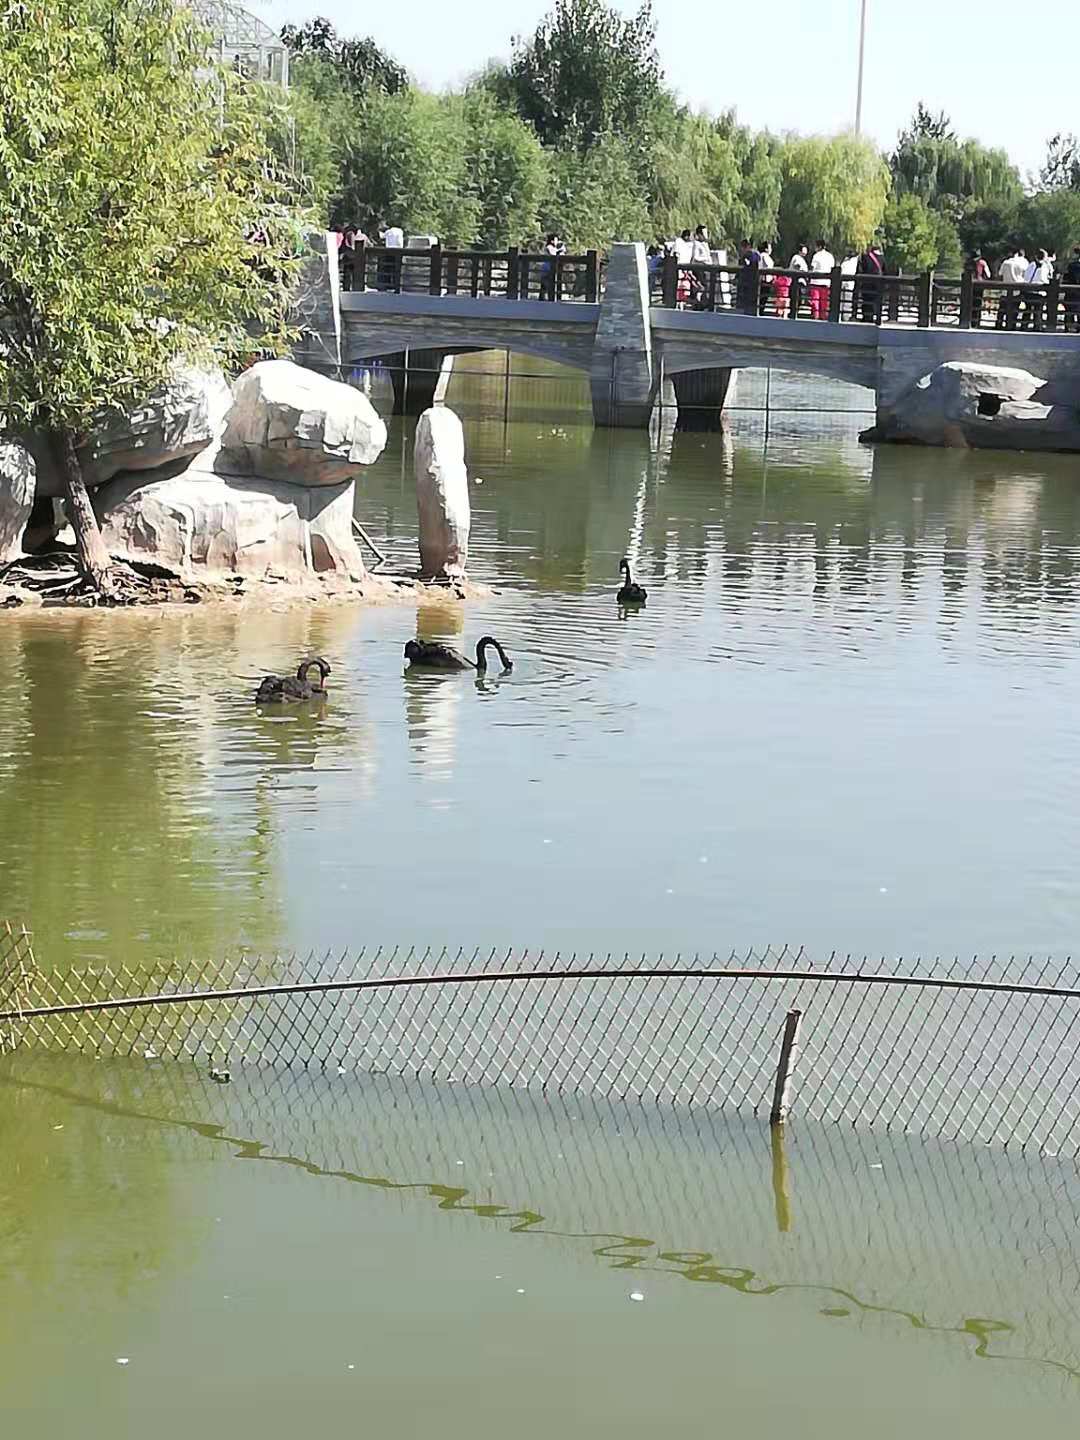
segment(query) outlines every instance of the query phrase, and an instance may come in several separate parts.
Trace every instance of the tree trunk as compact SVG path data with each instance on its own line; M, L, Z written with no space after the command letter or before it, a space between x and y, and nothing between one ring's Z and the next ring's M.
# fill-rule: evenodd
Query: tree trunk
M110 559L85 484L80 462L72 433L66 429L54 433L54 451L64 482L69 515L76 537L80 565L87 581L100 593L108 593L111 588L110 571Z

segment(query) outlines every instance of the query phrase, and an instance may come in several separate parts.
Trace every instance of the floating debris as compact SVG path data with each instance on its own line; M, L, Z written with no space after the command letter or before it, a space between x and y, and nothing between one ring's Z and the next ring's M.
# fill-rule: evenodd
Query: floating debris
M210 1078L215 1084L225 1085L231 1083L231 1075L228 1070L212 1067L209 1072Z
M639 1303L643 1302L645 1298L644 1294L638 1290L630 1293L629 1298L632 1302Z

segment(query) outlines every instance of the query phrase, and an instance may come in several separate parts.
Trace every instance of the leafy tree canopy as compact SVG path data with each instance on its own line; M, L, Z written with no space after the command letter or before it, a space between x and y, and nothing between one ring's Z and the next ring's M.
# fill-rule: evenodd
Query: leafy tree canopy
M236 75L208 73L207 38L174 0L0 0L0 308L6 320L0 363L0 429L44 431L64 472L84 569L100 583L109 566L83 486L75 445L103 411L126 409L146 399L179 357L234 359L258 346L283 342L287 289L301 237L288 190L269 163L264 114L249 84Z
M555 0L554 9L529 40L515 39L513 59L504 75L493 79L546 146L572 143L585 152L601 134L615 134L640 141L649 132L648 119L659 97L663 78L655 42L656 28L649 0L628 20L601 0Z
M1063 267L1074 246L1080 242L1080 191L1063 187L1030 197L1024 206L1021 217L1021 236L1026 241L1027 252L1030 256L1040 247L1057 256Z
M311 59L330 64L340 71L354 91L361 93L372 87L389 94L397 94L408 86L408 77L404 69L389 56L385 54L371 38L341 38L326 17L316 17L302 26L285 25L280 35L293 56L303 62Z
M840 259L840 252L854 253L866 247L882 221L889 189L889 171L877 149L870 142L849 133L835 137L789 137L778 150L782 184L778 218L783 250L789 252L803 242L811 245L822 236Z
M892 197L886 209L882 226L885 256L887 264L902 273L914 273L924 271L937 265L938 241L936 216L919 196L907 194Z
M932 208L950 208L957 213L970 206L991 203L1019 202L1023 189L1019 172L1003 150L987 148L972 139L958 140L946 115L931 116L920 103L912 122L901 135L890 161L894 187L897 194L917 194Z

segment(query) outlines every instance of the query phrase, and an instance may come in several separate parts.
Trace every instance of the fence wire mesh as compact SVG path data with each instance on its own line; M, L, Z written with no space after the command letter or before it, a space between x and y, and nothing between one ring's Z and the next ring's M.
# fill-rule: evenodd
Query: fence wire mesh
M499 1085L686 1106L770 1110L785 1019L795 1009L804 1015L791 1086L792 1116L1077 1156L1080 1152L1080 1060L1077 1050L1080 974L1075 963L993 958L924 962L832 955L820 964L792 947L685 960L511 952L392 949L302 957L239 957L196 965L47 972L35 968L28 935L0 929L0 1047L34 1046L106 1056L197 1058L209 1064L313 1067L342 1074L357 1071L470 1085Z

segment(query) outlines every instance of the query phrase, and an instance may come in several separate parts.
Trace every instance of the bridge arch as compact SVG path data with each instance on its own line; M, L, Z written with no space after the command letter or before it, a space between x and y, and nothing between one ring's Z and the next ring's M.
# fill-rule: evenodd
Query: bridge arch
M838 353L829 347L807 349L799 346L766 346L741 343L722 343L716 338L704 344L661 343L658 347L665 375L671 376L687 372L720 369L776 369L853 384L872 390L876 388L878 364L875 350L861 351L854 354Z
M514 323L500 318L424 316L422 320L345 310L343 314L342 355L345 364L360 363L364 360L409 349L482 350L507 350L588 372L591 366L595 335L595 319L588 318L546 327L543 323Z

